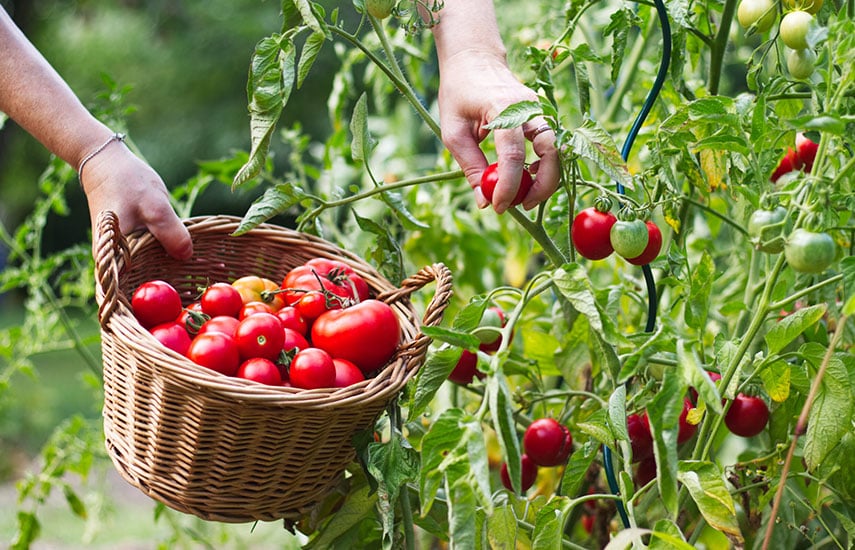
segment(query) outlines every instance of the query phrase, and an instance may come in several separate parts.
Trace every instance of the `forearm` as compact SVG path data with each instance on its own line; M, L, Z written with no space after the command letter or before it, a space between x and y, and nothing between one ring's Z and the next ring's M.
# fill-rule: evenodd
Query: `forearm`
M446 0L438 15L439 23L432 28L439 64L461 53L487 55L498 58L505 63L506 51L499 32L492 0Z
M0 109L52 152L76 168L87 153L105 141L111 134L110 129L93 117L59 75L27 39L4 10L0 7Z

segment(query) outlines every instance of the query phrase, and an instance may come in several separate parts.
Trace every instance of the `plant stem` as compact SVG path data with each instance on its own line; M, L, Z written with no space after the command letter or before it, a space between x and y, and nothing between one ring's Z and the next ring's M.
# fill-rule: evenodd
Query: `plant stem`
M723 62L727 47L729 43L729 32L732 20L736 11L738 0L726 0L724 6L720 22L720 26L710 46L710 74L708 88L710 95L717 95L719 91Z
M516 208L510 208L508 211L511 215L540 245L554 267L558 267L569 262L569 261L549 237L541 226L533 222L522 212Z

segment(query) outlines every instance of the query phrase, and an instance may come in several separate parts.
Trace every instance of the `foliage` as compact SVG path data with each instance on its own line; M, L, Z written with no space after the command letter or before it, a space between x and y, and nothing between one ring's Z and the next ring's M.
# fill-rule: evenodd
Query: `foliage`
M534 212L477 210L451 157L440 149L434 108L436 81L427 31L414 24L414 9L436 5L399 0L390 20L363 15L360 0L329 7L306 0L282 0L282 30L260 39L250 61L247 89L252 143L249 153L204 166L179 196L194 198L209 181L228 179L236 193L248 186L264 189L243 217L242 231L278 215L366 257L394 283L423 264L443 261L454 271L456 295L441 327L427 330L435 345L417 377L377 426L383 438L359 443L360 466L353 465L347 495L318 508L337 512L312 516L296 524L314 548L364 547L395 548L442 540L457 548L640 546L848 547L855 538L853 419L855 286L852 135L855 82L855 27L851 7L828 2L816 16L821 29L809 38L820 59L812 79L791 80L775 32L759 35L730 29L737 2L669 3L673 51L664 87L632 149L619 151L655 77L661 49L655 8L598 2L501 4L511 60L541 100L512 106L491 123L492 128L516 127L535 114L543 114L555 130L563 168L560 191ZM568 229L574 214L603 196L643 217L651 216L667 236L663 253L644 271L615 255L593 263L577 256ZM40 258L37 237L44 210L63 206L50 184L30 221L3 239L15 245L3 288L24 287L33 301L26 324L62 314L92 283L66 286L70 253ZM829 270L802 274L747 233L746 225L755 209L785 207L784 238L800 227L828 233L836 240L838 254ZM497 470L506 462L513 487L521 486L522 431L540 417L555 417L570 428L576 447L565 466L540 469L536 487L523 497L502 488ZM327 104L331 131L323 142L314 142L297 126L280 128L282 115L316 73L315 61L324 49L332 49L339 63ZM772 413L766 430L751 439L735 437L721 424L732 400L740 393L760 395ZM655 481L639 482L626 425L626 414L647 412L654 441ZM819 144L811 171L796 170L773 182L768 177L799 131ZM479 352L479 320L492 304L508 315L497 352ZM483 379L463 387L446 381L463 350L477 353ZM30 353L13 327L3 338L13 346L11 368L23 368ZM686 418L698 434L678 445L680 415L690 388L697 396ZM279 141L294 151L284 169L270 162L270 148ZM34 540L35 512L20 523L24 541ZM55 163L44 182L69 171ZM585 516L594 516L590 533L582 527Z

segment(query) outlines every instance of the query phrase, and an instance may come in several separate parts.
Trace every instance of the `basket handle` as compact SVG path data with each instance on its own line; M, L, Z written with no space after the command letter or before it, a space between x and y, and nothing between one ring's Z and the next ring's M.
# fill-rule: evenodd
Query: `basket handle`
M404 280L398 288L383 293L377 296L378 300L390 303L398 301L407 297L415 291L420 289L432 281L436 281L436 287L434 295L427 307L421 325L436 326L441 322L443 313L449 303L453 290L452 286L453 278L451 272L448 267L441 263L436 263L431 265L423 267L420 271ZM428 345L430 339L420 332L416 340L423 341L421 345Z
M129 307L127 300L119 290L119 274L130 265L130 254L127 241L121 231L117 215L111 211L102 211L97 218L94 250L96 283L96 299L99 305L98 317L102 327L106 326L111 316L118 306L120 302Z

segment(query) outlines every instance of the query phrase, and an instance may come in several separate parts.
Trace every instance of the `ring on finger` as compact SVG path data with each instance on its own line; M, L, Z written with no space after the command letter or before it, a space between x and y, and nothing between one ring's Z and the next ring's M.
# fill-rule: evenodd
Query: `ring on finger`
M532 131L524 133L527 140L533 141L535 137L542 133L552 130L548 123L543 123Z

